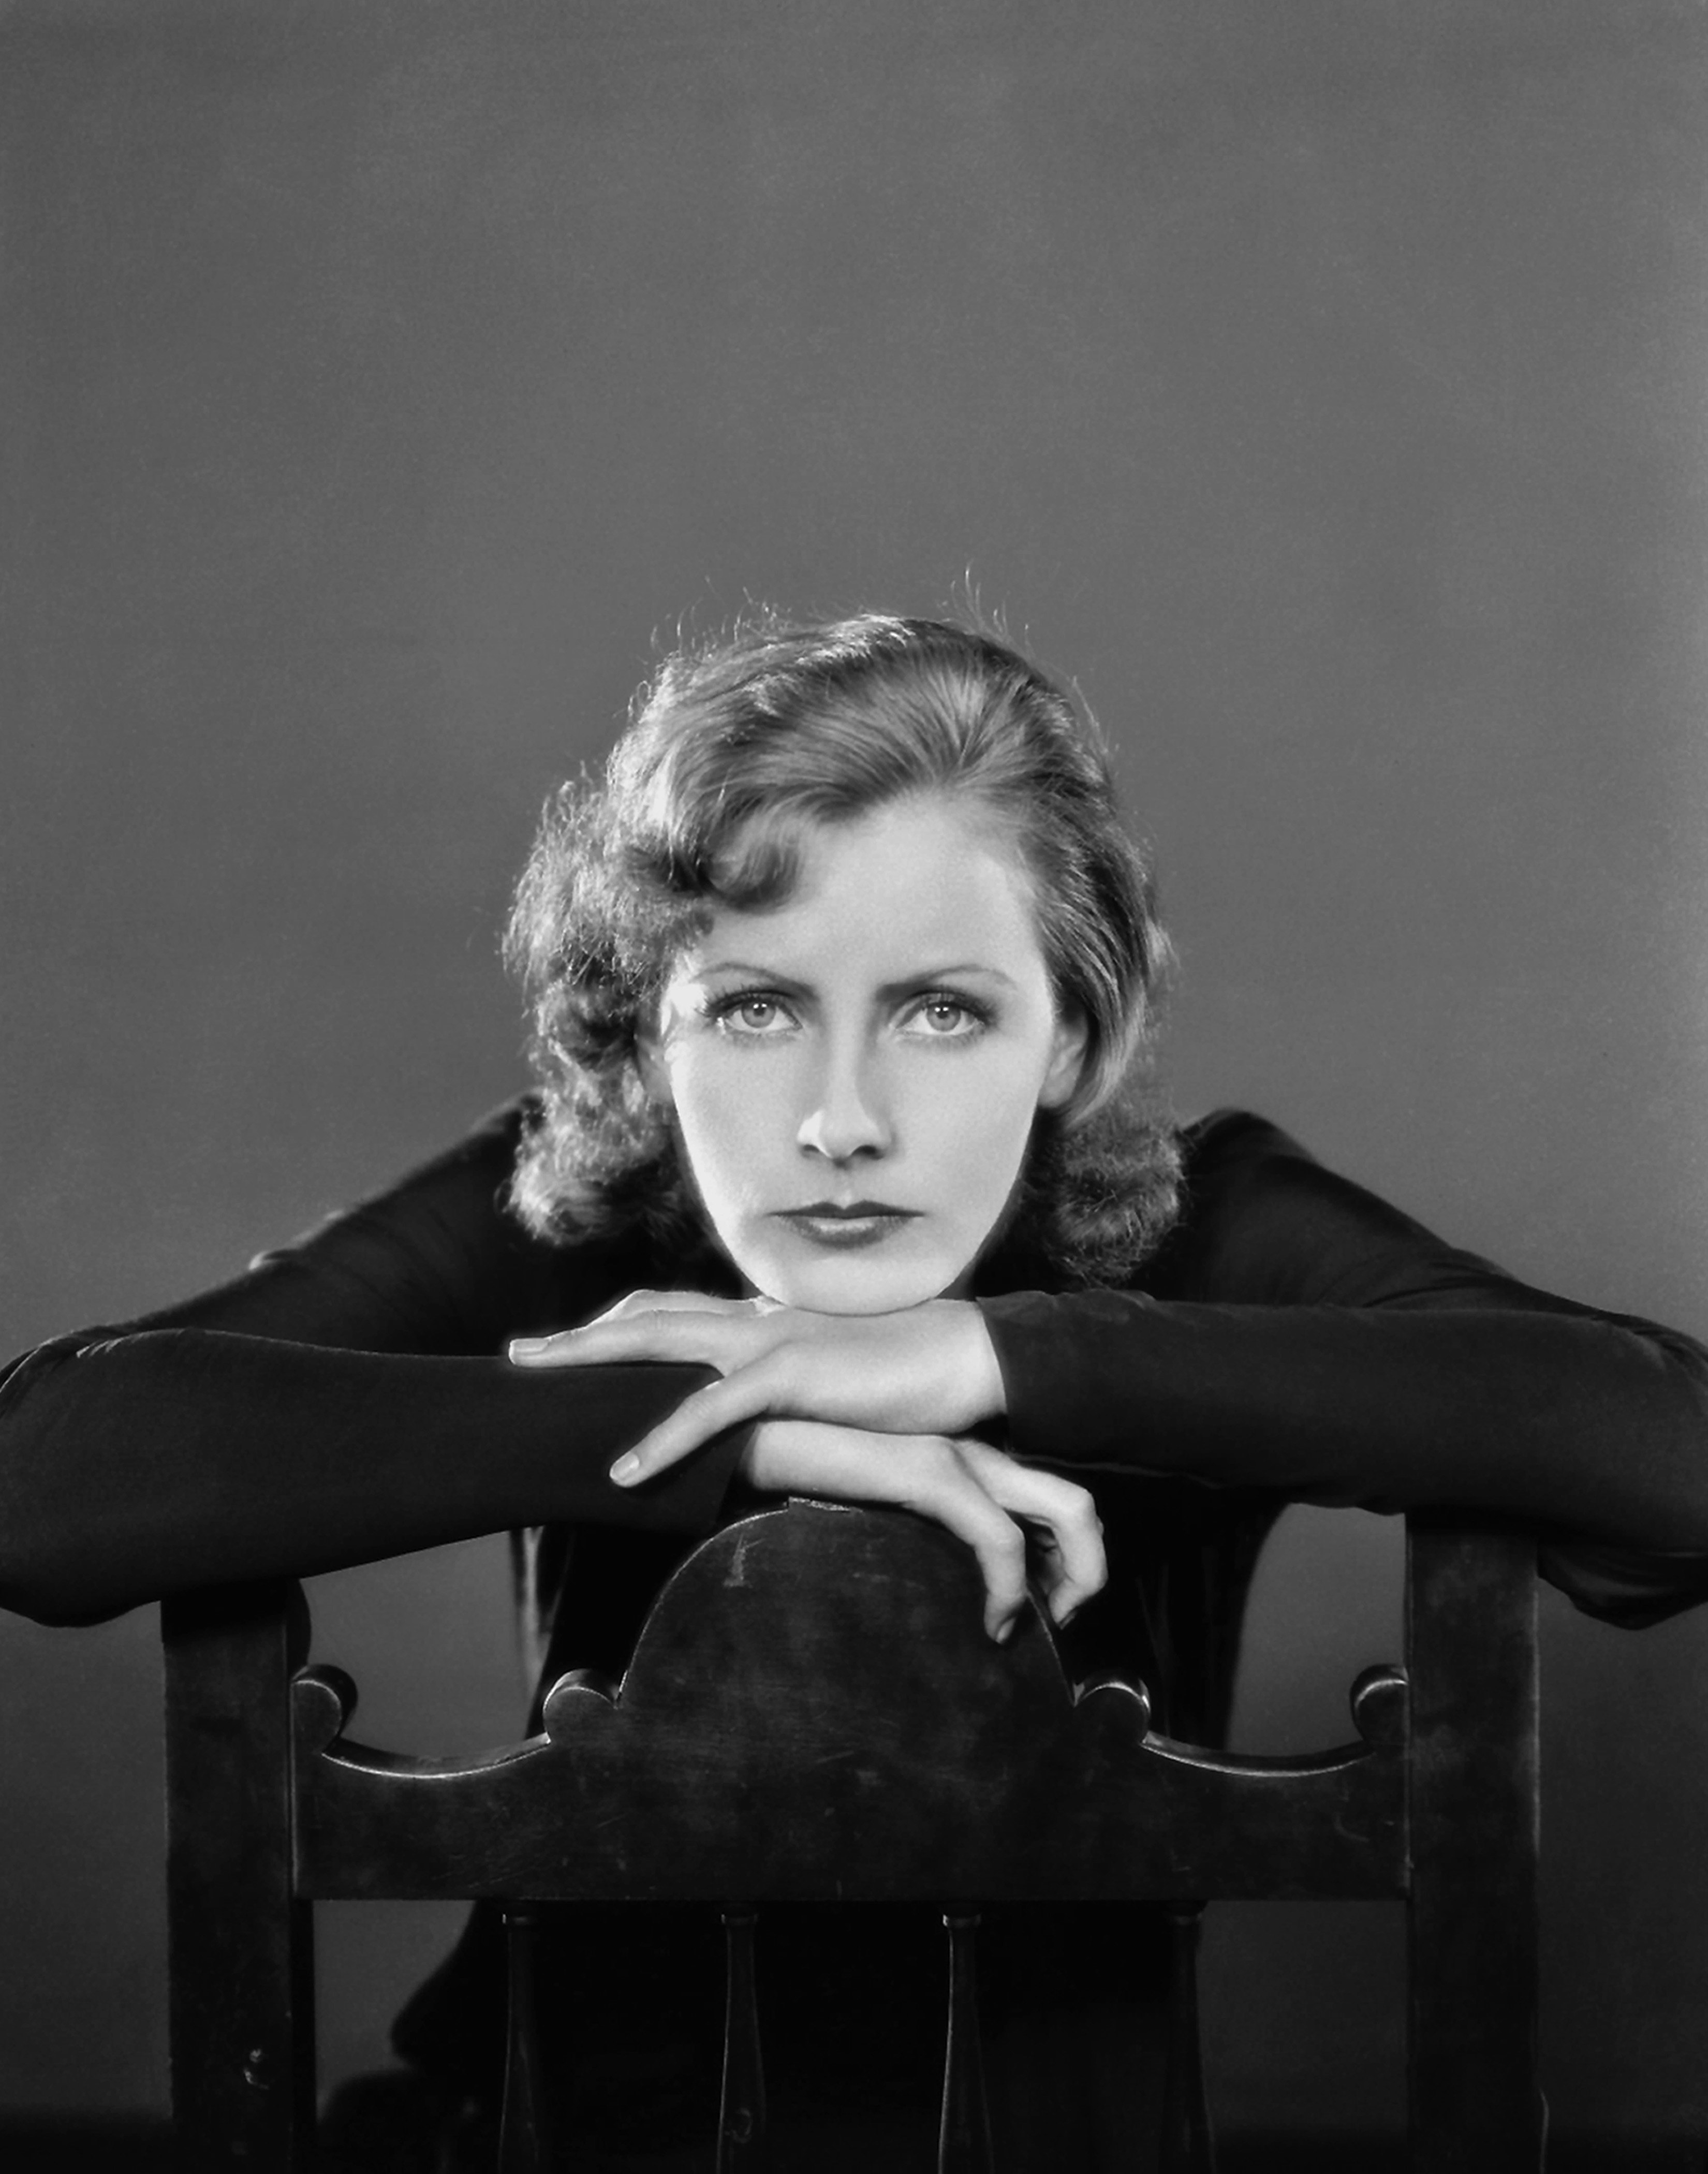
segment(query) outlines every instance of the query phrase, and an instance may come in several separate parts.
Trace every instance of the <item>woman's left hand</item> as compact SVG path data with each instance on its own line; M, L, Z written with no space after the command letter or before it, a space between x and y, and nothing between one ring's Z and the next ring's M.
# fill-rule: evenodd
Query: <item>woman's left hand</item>
M694 1393L612 1468L613 1480L635 1485L669 1467L731 1425L767 1415L817 1420L884 1433L957 1436L1004 1410L1003 1388L993 1348L977 1306L941 1299L897 1312L862 1316L819 1314L763 1300L726 1301L696 1293L640 1291L629 1296L584 1328L510 1344L511 1362L532 1368L662 1361L711 1366L722 1378Z
M1100 1518L1091 1494L1062 1475L1020 1464L1004 1453L973 1441L896 1435L796 1420L766 1419L755 1426L739 1468L751 1484L769 1493L803 1494L839 1501L897 1504L943 1525L974 1550L985 1587L985 1628L999 1642L1008 1638L1025 1598L1029 1555L1051 1620L1062 1625L1105 1583L1107 1567Z

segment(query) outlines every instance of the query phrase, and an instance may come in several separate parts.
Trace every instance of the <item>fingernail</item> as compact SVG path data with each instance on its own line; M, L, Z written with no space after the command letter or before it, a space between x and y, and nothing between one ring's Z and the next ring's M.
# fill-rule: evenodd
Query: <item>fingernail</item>
M612 1481L619 1485L628 1484L639 1476L641 1468L640 1457L630 1452L619 1459L610 1469L609 1477Z
M1006 1644L1012 1637L1015 1626L1015 1619L1010 1618L999 1625L992 1634L997 1643Z
M512 1360L535 1354L543 1349L547 1339L541 1338L517 1338L511 1340L507 1347L507 1355Z

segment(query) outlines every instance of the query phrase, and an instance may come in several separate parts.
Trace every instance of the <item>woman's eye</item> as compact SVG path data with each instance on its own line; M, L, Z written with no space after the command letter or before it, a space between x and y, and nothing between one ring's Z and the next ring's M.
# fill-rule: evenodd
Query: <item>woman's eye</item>
M971 1007L961 1000L945 995L925 998L916 1008L911 1018L930 1036L938 1038L958 1038L976 1032L985 1022Z
M788 1016L776 998L759 993L734 995L715 1007L713 1016L716 1025L753 1035L772 1035L788 1025Z

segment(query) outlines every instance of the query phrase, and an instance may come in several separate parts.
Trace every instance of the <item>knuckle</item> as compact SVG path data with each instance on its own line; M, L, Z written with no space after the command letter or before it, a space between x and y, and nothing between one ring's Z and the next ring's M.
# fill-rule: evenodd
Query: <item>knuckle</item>
M1025 1559L1025 1544L1024 1533L1011 1520L1005 1520L1002 1528L992 1530L989 1544L991 1554L1004 1566L1023 1576Z
M931 1469L946 1481L965 1481L977 1486L976 1474L959 1444L945 1436L931 1436L922 1438L923 1456Z
M996 1566L988 1579L991 1592L1010 1609L1017 1607L1025 1600L1026 1587L1023 1569L1018 1565L1011 1566L1005 1563Z
M1085 1532L1101 1529L1095 1501L1089 1491L1075 1483L1064 1481L1057 1502L1055 1513L1059 1522Z

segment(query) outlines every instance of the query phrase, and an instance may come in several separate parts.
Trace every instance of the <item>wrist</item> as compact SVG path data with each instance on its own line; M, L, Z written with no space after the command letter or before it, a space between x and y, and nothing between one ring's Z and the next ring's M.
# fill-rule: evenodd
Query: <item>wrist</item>
M969 1425L976 1425L1005 1416L1007 1409L1006 1389L995 1345L981 1309L976 1302L966 1301L960 1306L965 1322L962 1331L965 1349L963 1366L970 1409Z

